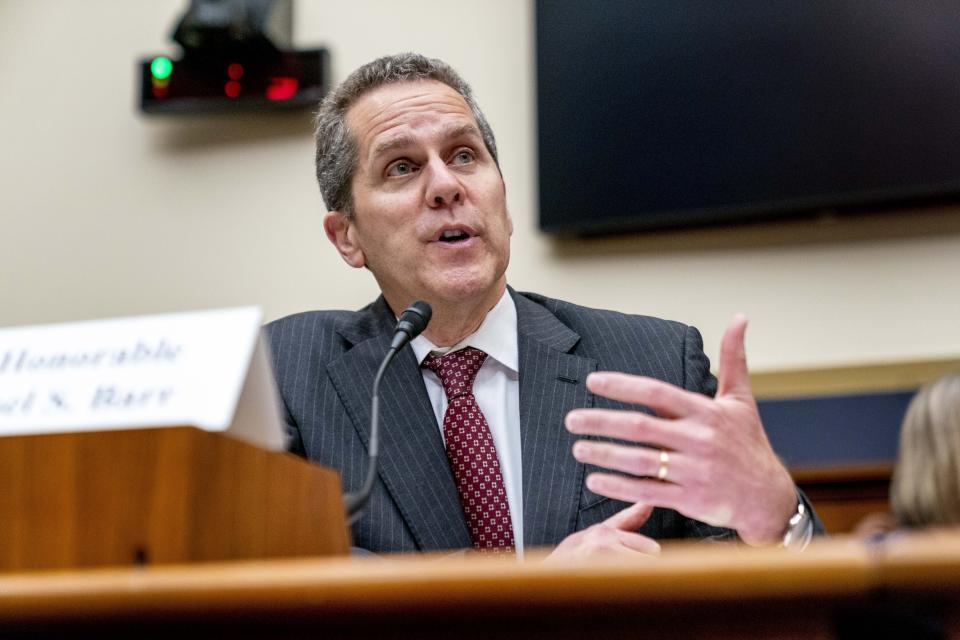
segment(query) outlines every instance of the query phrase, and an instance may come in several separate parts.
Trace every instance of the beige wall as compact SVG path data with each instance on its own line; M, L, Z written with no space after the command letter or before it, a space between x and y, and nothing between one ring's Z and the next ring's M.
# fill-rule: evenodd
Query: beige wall
M134 62L139 56L172 50L167 37L186 0L0 0L0 326L243 304L260 304L270 318L310 308L357 308L377 292L369 274L345 268L322 236L322 204L313 180L309 116L222 118L144 118L134 109ZM332 52L334 80L376 55L410 49L445 58L469 79L497 134L515 227L511 284L589 305L670 317L701 326L712 356L729 315L742 309L752 317L749 352L755 370L960 356L960 207L860 218L574 242L555 242L536 231L536 179L532 2L516 0L426 1L352 0L345 2L298 0L295 35L299 46L325 46Z

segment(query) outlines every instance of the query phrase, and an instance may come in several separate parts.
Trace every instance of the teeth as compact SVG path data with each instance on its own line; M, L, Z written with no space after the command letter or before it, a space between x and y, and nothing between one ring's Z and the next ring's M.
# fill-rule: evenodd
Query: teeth
M467 234L459 230L445 230L442 235L442 239L451 239L463 237Z

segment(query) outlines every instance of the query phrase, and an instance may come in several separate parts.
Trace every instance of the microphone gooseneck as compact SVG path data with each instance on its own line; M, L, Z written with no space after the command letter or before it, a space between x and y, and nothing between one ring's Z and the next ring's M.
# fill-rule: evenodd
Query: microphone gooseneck
M344 495L344 501L348 522L352 523L358 519L372 492L376 481L379 438L379 389L382 377L398 352L408 343L425 330L432 316L432 309L428 303L418 300L413 303L400 315L390 347L382 362L374 378L371 402L370 437L368 451L368 469L364 482L359 491Z

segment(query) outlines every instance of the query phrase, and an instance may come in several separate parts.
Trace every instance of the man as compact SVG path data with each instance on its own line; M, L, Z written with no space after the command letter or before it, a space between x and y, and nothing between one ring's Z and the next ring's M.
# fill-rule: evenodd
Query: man
M354 544L376 552L468 548L521 550L534 546L552 546L555 558L600 553L657 554L657 537L738 537L749 545L804 544L817 524L765 437L750 390L743 347L746 319L735 318L722 343L718 389L697 331L677 323L586 308L508 289L505 278L512 230L493 134L465 82L443 62L408 53L376 60L356 71L324 100L317 118L317 175L329 212L324 221L325 233L349 266L370 269L384 295L360 312L312 312L283 319L268 326L295 452L341 471L346 490L358 489L365 474L371 381L392 337L397 314L417 299L431 303L434 317L424 333L403 350L383 380L381 407L382 441L378 484L364 515L353 525Z

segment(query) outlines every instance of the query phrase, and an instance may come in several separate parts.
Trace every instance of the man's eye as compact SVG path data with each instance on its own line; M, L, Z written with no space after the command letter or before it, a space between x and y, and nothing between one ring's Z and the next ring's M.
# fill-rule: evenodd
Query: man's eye
M465 149L459 151L454 155L453 162L456 164L469 164L475 160L474 154L470 151Z
M387 170L387 175L392 177L409 175L415 171L414 165L407 161L398 161L389 166Z

